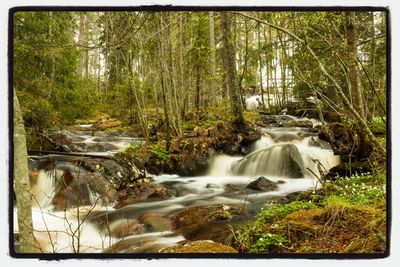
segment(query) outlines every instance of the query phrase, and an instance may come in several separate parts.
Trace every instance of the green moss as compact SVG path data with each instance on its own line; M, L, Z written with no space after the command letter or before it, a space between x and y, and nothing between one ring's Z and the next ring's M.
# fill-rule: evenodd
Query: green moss
M136 151L139 151L141 147L141 143L130 143L129 145L125 147L122 151L123 153L134 154L138 152Z
M243 110L243 115L246 121L252 122L261 120L260 115L258 111L253 111L245 110L244 112Z
M161 148L159 144L152 144L148 146L148 150L155 155L162 161L166 163L169 163L170 159L170 155L168 153L165 149Z
M261 252L273 252L281 247L283 247L289 242L286 238L282 236L277 234L265 233L260 236L260 237L251 248L250 252L258 253Z
M302 210L312 209L317 207L314 203L301 201L295 201L290 203L286 204L269 207L264 208L258 215L257 218L257 222L260 223L264 223L273 221L275 219L280 218L290 213L295 211Z

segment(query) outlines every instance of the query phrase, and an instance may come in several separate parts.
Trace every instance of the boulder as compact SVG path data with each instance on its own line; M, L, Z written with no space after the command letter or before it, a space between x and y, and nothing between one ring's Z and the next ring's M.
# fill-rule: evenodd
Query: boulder
M131 183L136 180L140 179L145 178L145 170L143 166L137 161L133 159L125 157L121 154L117 154L113 159L91 158L83 158L81 163L84 168L92 172L100 173L106 179L110 181L117 190L125 188Z
M155 199L160 200L168 198L174 194L170 190L160 185L152 183L145 183L137 186L134 186L128 189L124 195L121 195L117 202L117 204L113 207L117 208L121 208L128 205L144 200L149 199Z
M259 191L267 192L275 190L277 187L277 183L273 182L262 176L257 179L257 180L250 182L247 186L247 188Z
M279 176L295 178L300 178L304 177L305 167L302 157L297 147L293 144L276 144L278 145L271 146L265 149L258 150L237 161L232 164L231 169L232 173L236 175L247 175L251 176L264 175Z

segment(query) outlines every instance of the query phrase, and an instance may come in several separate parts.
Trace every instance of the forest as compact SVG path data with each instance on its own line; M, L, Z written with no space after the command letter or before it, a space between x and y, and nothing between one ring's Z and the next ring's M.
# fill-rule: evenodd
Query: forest
M15 253L109 253L167 253L172 256L177 253L228 253L232 256L254 254L270 255L312 253L332 254L365 253L385 254L387 250L387 99L388 81L387 52L388 44L386 11L359 11L143 11L15 11L12 20L12 74L13 105L14 187L12 235Z

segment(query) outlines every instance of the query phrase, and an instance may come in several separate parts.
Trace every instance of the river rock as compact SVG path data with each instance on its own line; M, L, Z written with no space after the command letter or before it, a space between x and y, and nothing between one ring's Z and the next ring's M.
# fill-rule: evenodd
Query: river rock
M128 189L125 195L122 195L115 206L115 208L121 208L128 205L144 200L149 199L155 199L160 200L165 199L172 196L174 194L170 190L160 185L152 183L139 184L141 185L134 186Z
M305 116L309 118L320 119L320 111L316 108L312 108L308 109L299 109L291 111L289 113L295 116ZM341 116L336 113L336 112L327 111L321 110L323 117L326 122L341 122Z
M150 213L150 212L142 215L139 219L140 222L146 226L147 231L153 232L170 231L174 228L173 227L171 220L160 215L155 213Z
M296 140L300 140L301 138L300 139L299 135L292 133L286 133L282 134L270 134L273 136L273 140L276 142L290 142Z
M243 212L240 207L235 206L231 205L227 205L217 204L218 205L200 206L196 206L190 207L180 211L173 212L166 217L170 218L172 220L175 231L180 234L187 235L193 234L197 230L206 225L221 221L229 221L234 218L244 213Z
M247 188L259 191L267 192L275 190L277 187L277 183L273 182L262 176L263 177L259 177L257 180L250 182L247 186Z
M141 166L140 162L125 155L121 154L117 154L113 159L91 158L83 158L81 163L84 168L90 171L102 174L104 178L110 181L117 190L125 188L131 183L136 180L140 179L145 178L145 171L143 166Z
M109 227L110 235L114 237L121 238L128 237L126 236L141 234L145 232L145 229L144 224L139 223L138 220L134 219L121 219L119 220L111 223Z
M231 184L229 183L224 186L225 192L229 193L236 192L245 194L248 193L249 190L247 189L245 185L235 184Z
M260 114L261 121L267 125L273 125L278 124L278 120L277 116L273 115L270 115Z
M218 243L211 240L199 240L197 241L184 241L180 244L176 246L166 248L161 250L160 252L163 253L237 253L237 250L229 246Z
M297 120L283 120L281 124L282 127L295 127L308 128L312 128L313 126L313 122L308 119L301 119Z
M218 189L219 187L217 184L209 183L206 185L206 188L213 189Z

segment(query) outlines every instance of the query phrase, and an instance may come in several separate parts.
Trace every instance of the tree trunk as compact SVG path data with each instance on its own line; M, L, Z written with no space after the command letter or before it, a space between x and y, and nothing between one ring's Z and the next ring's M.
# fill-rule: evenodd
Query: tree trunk
M160 38L159 39L159 59L160 75L160 79L162 98L164 113L166 124L166 145L165 150L169 152L171 137L170 121L166 92L166 83L165 70L163 66L163 62L165 62L164 49L164 43L163 45L164 40L163 35L164 31L163 22L163 18L161 13L159 13L159 18L158 24L161 34Z
M357 33L355 23L355 12L346 12L346 23L347 45L348 66L349 70L349 90L351 97L352 103L354 107L362 118L366 118L366 114L364 106L363 95L358 68L357 61L357 45L356 41L357 37Z
M216 60L216 54L215 33L215 26L213 13L212 11L208 13L209 17L209 25L210 45L210 75L211 73L210 81L211 105L214 105L216 102L216 84L215 80L217 75Z
M28 163L26 143L26 135L21 111L18 99L14 90L13 104L14 108L14 119L13 117L14 129L13 137L14 145L14 189L17 201L19 237L20 237L20 253L30 253L34 252L34 245L35 245L33 233L32 217L31 198L28 168Z
M223 48L223 57L224 63L227 73L227 83L228 91L230 98L230 102L232 115L233 119L232 123L234 128L239 131L246 129L246 124L242 113L241 102L239 96L239 89L236 74L235 60L235 56L233 46L233 41L231 33L231 27L230 14L227 12L221 12L221 25Z
M259 57L258 59L259 63L259 67L260 85L260 90L262 103L262 107L265 111L265 103L263 86L263 82L262 65L262 61L261 44L261 35L260 30L261 24L259 24L257 28L258 49L259 51L258 55Z

